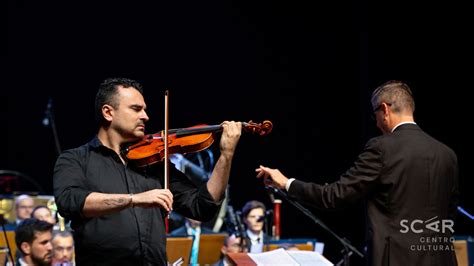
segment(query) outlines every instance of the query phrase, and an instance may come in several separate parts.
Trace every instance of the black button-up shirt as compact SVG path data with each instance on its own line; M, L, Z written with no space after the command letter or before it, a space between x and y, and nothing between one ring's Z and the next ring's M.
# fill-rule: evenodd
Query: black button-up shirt
M76 261L78 265L166 265L166 237L164 225L164 214L161 208L127 208L115 213L91 218L83 217L82 210L87 196L92 192L118 194L141 193L149 190L162 188L163 172L163 164L159 163L142 169L124 165L117 154L112 150L102 145L96 136L91 142L80 147L63 152L57 160L54 171L54 193L59 212L63 216L72 221L71 226L74 231ZM205 184L198 188L182 173L170 166L170 189L173 194L173 211L179 212L185 216L199 220L207 220L212 218L219 208L220 202L214 202Z

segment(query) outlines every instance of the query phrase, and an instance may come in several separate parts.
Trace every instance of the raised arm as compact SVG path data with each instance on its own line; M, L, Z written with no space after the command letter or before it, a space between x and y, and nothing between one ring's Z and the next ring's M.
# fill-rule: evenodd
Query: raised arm
M207 183L207 187L210 194L215 201L220 201L223 197L226 188L228 183L231 168L232 160L237 144L241 135L242 126L240 122L228 121L222 122L223 131L220 142L220 156L216 164L209 180Z

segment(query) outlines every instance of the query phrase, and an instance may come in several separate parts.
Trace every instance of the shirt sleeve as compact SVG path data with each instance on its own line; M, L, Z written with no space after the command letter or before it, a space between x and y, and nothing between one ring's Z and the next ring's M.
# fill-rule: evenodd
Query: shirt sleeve
M382 158L383 155L378 146L377 138L374 138L367 143L363 151L355 162L353 166L342 175L338 181L330 184L322 185L296 180L292 182L288 192L291 197L311 204L319 208L328 209L334 209L344 207L349 204L353 204L362 198L373 189L378 181L379 175L383 165Z
M82 217L82 210L87 196L92 192L87 189L83 165L81 163L80 156L72 150L70 150L62 153L57 160L55 165L53 179L54 194L59 213L65 218L70 219L77 217Z
M207 188L206 181L196 187L184 174L173 168L170 172L170 185L173 195L173 209L186 217L202 221L206 221L213 218L221 205L222 201L216 202L214 201Z
M286 182L285 187L286 191L289 191L289 189L291 185L292 182L295 181L295 178L290 178L289 180L288 178L287 184Z

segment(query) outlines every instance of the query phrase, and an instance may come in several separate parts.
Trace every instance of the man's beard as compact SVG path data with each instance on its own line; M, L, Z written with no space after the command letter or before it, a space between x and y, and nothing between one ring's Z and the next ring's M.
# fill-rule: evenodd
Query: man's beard
M32 253L31 258L32 262L37 265L51 265L51 253L47 258L43 258L37 257L33 254Z

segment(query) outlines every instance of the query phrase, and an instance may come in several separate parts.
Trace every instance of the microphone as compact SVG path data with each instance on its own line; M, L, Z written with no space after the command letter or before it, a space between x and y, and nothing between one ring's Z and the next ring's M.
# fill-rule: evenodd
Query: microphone
M45 126L49 126L50 122L51 111L52 105L52 98L49 98L47 106L45 111L45 115L42 121L42 124Z
M273 211L272 210L269 210L265 211L264 215L258 217L257 222L263 222L261 221L265 220L265 218L272 215Z

